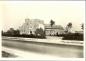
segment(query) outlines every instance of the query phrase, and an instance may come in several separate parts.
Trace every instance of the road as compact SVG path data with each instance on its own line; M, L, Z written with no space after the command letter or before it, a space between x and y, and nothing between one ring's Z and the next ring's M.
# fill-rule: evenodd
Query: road
M60 44L56 44L52 43L54 44L48 43L38 42L34 42L33 40L35 40L34 38L32 41L24 41L21 39L11 40L13 39L3 39L2 43L3 47L7 48L11 48L12 50L12 48L16 50L19 50L24 52L33 53L44 55L44 54L47 55L54 56L58 58L58 57L67 58L82 58L83 56L83 46L70 45ZM58 39L54 38L52 39L58 40L60 39ZM51 40L52 38L48 38Z

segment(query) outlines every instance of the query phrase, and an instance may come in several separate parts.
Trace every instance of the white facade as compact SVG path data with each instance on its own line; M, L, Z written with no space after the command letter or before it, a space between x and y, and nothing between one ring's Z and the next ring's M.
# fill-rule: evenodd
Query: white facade
M47 36L52 35L57 35L57 32L59 34L63 34L64 32L64 30L62 26L58 25L53 25L51 28L50 24L46 24L48 25L45 25L45 31L46 35L49 35Z
M36 29L39 28L40 24L43 25L44 25L44 22L42 20L38 19L25 19L25 23L19 28L20 32L20 34L30 34L32 31L32 34L34 34ZM42 27L43 27L43 26L42 25Z

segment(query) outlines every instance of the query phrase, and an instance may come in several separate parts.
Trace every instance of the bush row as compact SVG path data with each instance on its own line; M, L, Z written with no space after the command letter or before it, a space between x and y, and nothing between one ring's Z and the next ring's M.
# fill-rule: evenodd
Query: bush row
M83 34L75 33L71 34L65 34L61 36L63 36L63 40L77 40L81 41L82 40L83 42L84 37L83 39Z
M2 36L14 37L20 37L31 38L38 38L43 39L47 37L44 36L39 36L31 34L29 35L24 34L20 35L15 35L3 34Z

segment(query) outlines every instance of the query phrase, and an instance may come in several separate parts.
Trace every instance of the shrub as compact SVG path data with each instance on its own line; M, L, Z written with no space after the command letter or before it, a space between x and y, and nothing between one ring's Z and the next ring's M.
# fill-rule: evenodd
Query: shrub
M66 34L63 36L63 40L83 40L83 34L75 33L69 33L71 34Z

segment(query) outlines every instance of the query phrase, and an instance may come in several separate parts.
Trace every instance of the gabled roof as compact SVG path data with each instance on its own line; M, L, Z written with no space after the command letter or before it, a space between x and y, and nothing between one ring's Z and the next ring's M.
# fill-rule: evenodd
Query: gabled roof
M50 24L46 24L44 25L46 29L59 29L64 30L62 26L60 25L53 25L52 28Z

